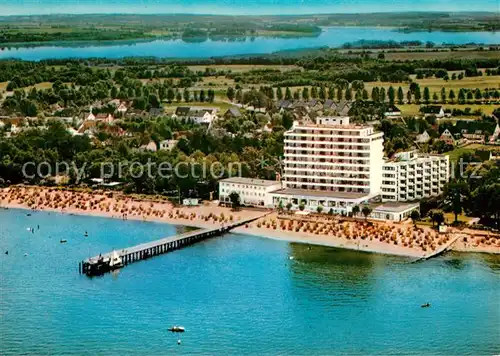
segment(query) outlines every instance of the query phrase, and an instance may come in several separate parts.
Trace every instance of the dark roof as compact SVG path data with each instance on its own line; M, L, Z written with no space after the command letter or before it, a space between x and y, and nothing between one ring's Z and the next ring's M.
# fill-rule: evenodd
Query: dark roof
M386 110L386 112L401 112L401 111L397 106L393 105L391 106L389 106Z
M177 107L175 114L179 116L187 116L191 110L190 107Z
M432 105L428 105L430 106L424 106L420 108L420 112L432 114L438 114L440 111L442 107L443 106Z
M324 104L323 107L325 109L329 109L334 105L335 105L334 101L331 99L327 99Z
M228 109L224 115L224 116L229 115L233 116L234 117L240 117L241 115L241 113L238 108L232 107Z
M288 100L280 100L277 105L279 109L280 108L288 108L293 104Z
M312 190L305 189L287 188L271 192L274 194L302 196L306 196L320 198L328 198L351 199L359 199L364 198L368 199L369 195L368 193L343 192L337 192L316 190L310 189Z
M163 107L159 107L161 108L151 108L149 112L150 115L153 116L158 116L163 114L164 112L164 111Z

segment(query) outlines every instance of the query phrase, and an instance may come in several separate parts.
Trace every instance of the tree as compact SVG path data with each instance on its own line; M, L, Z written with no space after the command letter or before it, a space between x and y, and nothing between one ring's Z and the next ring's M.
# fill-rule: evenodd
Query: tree
M415 101L418 103L420 103L421 97L421 91L419 86L417 86L414 92Z
M342 100L343 96L343 93L341 88L337 88L337 99L338 101Z
M320 86L319 93L319 99L324 100L326 99L326 90L324 86L322 86L324 85Z
M288 202L286 206L287 211L290 213L293 205L291 204L293 203Z
M182 95L180 91L177 91L176 95L176 99L178 103L180 103L182 99Z
M286 87L285 94L285 100L290 100L292 99L292 95L291 91L289 87Z
M435 91L433 94L433 99L434 103L437 103L438 101L438 95Z
M308 87L304 87L302 91L302 99L305 100L309 100L309 91Z
M430 91L428 87L425 87L424 89L423 98L425 103L429 103L430 99Z
M320 205L318 205L316 211L317 209L317 213L320 214L321 214L322 210L323 212L323 207Z
M281 87L279 86L278 86L276 95L278 100L282 100L283 98L283 92Z
M282 200L280 200L278 206L278 210L281 214L283 211L284 205Z
M202 88L199 95L199 101L201 102L205 102L206 98L205 92Z
M235 95L235 99L239 104L242 100L243 96L242 90L240 89L238 89Z
M476 100L481 100L482 98L482 94L480 89L478 88L476 88L475 93L474 95Z
M352 94L352 90L349 86L349 88L347 88L345 94L345 98L347 101L351 101L353 98Z
M187 103L188 102L191 100L190 95L189 89L185 88L183 94L184 101Z
M416 222L420 220L420 214L418 210L413 210L410 215L411 220L412 219L414 226L416 226Z
M380 88L379 93L379 101L383 103L384 101L385 103L386 96L386 92L385 88L381 87L383 88Z
M235 97L235 92L234 88L230 87L227 90L226 94L228 99L229 99L232 103Z
M299 206L299 210L302 211L306 208L305 207L304 203L301 203Z
M410 104L412 100L412 91L410 90L408 90L407 95L407 103Z
M385 54L383 52L379 52L377 56L377 59L382 60L386 59L385 58Z
M463 211L463 205L465 204L465 200L468 194L468 185L463 181L454 180L448 183L444 188L444 196L446 208L449 211L453 212L455 216L455 223L459 222L458 221L458 217Z
M379 100L379 88L377 87L373 87L372 90L371 94L371 98L374 102L378 102Z
M359 206L355 205L352 209L352 212L353 216L357 216L355 215L359 214L360 210Z
M240 204L240 197L238 193L233 191L233 192L230 193L229 198L231 202L232 206L232 210L233 208L235 210L239 208Z
M333 87L329 87L328 90L328 99L333 100L335 97L335 88Z
M454 101L455 97L456 97L454 92L453 89L450 89L449 94L449 96L448 96L452 104L453 102L454 104Z
M31 100L27 99L22 99L19 106L22 114L29 117L33 117L37 116L37 108L35 104Z
M395 91L393 87L391 85L388 90L388 96L390 105L393 105L395 100Z
M175 96L175 93L173 89L172 88L168 88L167 93L167 99L169 103L170 101L170 103L174 100Z
M404 93L402 88L401 85L398 89L397 95L398 99L398 103L401 104L403 104L404 100Z
M311 98L316 99L318 98L318 92L316 87L314 85L311 89Z
M370 207L366 206L365 205L362 209L362 213L365 217L366 220L367 218L367 217L371 214L372 210Z
M441 101L443 104L446 103L446 90L443 86L441 89Z
M438 227L444 222L444 216L443 211L438 209L434 209L429 212L429 217L430 215L432 222L433 220L433 227L435 222L436 223Z

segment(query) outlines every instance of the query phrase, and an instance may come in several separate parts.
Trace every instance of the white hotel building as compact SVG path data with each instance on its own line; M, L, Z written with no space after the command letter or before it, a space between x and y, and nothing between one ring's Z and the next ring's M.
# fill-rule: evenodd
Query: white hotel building
M382 200L387 201L410 201L439 195L443 193L444 186L450 179L449 157L444 155L437 155L419 154L413 151L396 154L394 158L384 164L382 174Z
M248 178L230 178L220 181L219 188L220 203L230 204L229 194L234 191L240 195L241 203L245 205L274 208L281 204L284 208L291 203L293 210L298 210L302 204L305 211L316 212L320 205L324 213L349 214L354 206L360 206L370 203L387 202L374 208L370 216L375 219L400 220L407 218L413 209L418 209L418 203L396 203L415 200L442 194L444 185L449 179L449 157L441 155L422 155L412 151L396 154L393 159L385 161L383 155L383 133L374 131L373 126L350 124L348 117L319 117L316 124L295 122L292 128L285 133L284 150L285 156L283 178L282 182L257 180Z
M271 193L274 207L282 200L284 207L290 202L295 210L302 204L309 211L316 211L318 206L322 206L325 213L331 210L335 213L349 213L353 206L367 202L380 194L383 160L383 133L374 131L372 126L349 124L349 117L319 117L316 124L295 122L291 130L285 132L285 159L283 189Z
M280 181L276 181L237 177L230 177L219 181L219 200L221 204L228 205L232 204L229 195L233 192L237 192L240 198L240 204L246 206L262 207L267 208L273 208L272 199L270 193L277 190L281 189L282 185Z

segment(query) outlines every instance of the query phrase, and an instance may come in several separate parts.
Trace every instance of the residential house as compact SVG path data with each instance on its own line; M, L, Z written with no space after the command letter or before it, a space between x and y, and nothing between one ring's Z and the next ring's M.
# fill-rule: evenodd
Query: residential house
M466 130L462 130L462 138L468 143L481 143L479 144L485 143L485 136L482 131L483 130L477 130L473 133L470 133Z
M178 140L171 139L169 140L164 140L159 143L159 149L162 150L171 150L175 148L178 142Z
M333 102L328 106L330 107L325 109L325 113L327 112L329 116L348 116L351 108L351 104L344 100L339 101L341 102Z
M416 142L419 143L426 143L430 141L431 139L431 138L427 131L424 131L423 133L416 136Z
M500 125L498 124L497 124L495 129L492 135L491 137L490 135L489 142L492 143L497 143L495 142L500 141Z
M176 118L181 118L193 120L195 123L202 124L210 125L213 120L217 119L217 114L218 108L200 107L178 107L173 117Z
M149 116L152 117L158 117L164 115L164 108L162 107L158 107L160 108L151 108L149 111Z
M140 146L140 150L155 152L157 151L157 146L155 142L154 141L150 141L148 144Z
M454 137L448 129L446 129L441 135L439 139L444 142L451 145L455 145L456 142Z
M123 115L127 112L128 109L125 103L121 102L123 103L120 103L116 110L118 114Z
M445 113L443 108L442 106L434 105L427 105L429 106L424 106L420 108L420 112L424 114L425 117L431 116L435 116L437 118L441 118L445 117Z
M394 105L390 106L389 106L384 113L384 116L388 118L397 118L401 116L401 110L397 107Z
M230 107L224 114L224 118L228 119L231 118L238 118L242 116L242 115L238 108L234 107Z
M95 116L95 120L98 121L104 122L108 124L112 123L114 121L114 117L111 114L107 113L100 113Z

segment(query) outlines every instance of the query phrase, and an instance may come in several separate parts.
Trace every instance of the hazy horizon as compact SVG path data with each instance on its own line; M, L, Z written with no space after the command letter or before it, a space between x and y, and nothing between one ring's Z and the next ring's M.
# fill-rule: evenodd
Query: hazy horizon
M416 3L412 0L403 0L399 1L391 0L338 0L333 3L329 0L254 0L250 2L242 3L236 0L94 0L5 0L0 6L0 14L7 16L23 15L78 14L143 14L228 15L293 15L377 13L406 12L499 12L498 0L480 0L473 2L462 0L422 0Z

